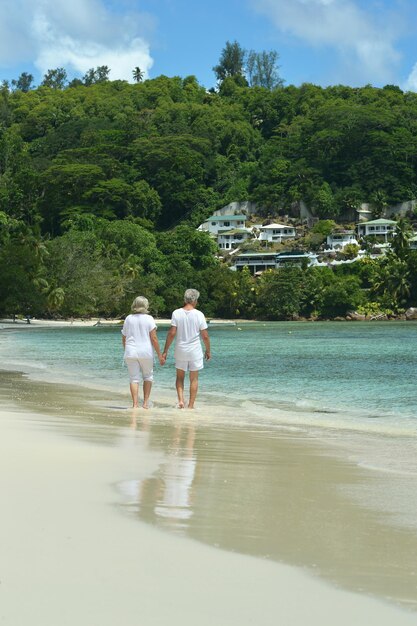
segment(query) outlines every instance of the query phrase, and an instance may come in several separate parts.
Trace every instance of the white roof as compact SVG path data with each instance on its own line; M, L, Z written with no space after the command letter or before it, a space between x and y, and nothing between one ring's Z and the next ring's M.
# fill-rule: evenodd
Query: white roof
M281 224L277 223L273 223L265 226L261 226L258 228L263 229L273 229L290 228L294 229L294 227L290 225Z

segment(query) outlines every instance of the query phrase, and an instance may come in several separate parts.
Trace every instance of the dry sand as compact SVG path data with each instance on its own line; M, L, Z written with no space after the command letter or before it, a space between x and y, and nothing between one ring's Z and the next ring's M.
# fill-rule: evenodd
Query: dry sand
M197 541L167 533L128 514L123 505L125 499L114 485L143 481L154 473L164 460L163 449L148 444L151 431L146 427L159 416L136 417L127 413L114 424L95 419L93 408L80 417L76 411L50 409L44 414L9 401L5 390L0 415L0 481L3 504L0 520L0 622L12 626L109 626L120 625L227 626L263 625L308 626L403 626L417 624L417 615L370 597L341 590L318 579L299 568L215 548ZM223 449L214 443L211 451L221 459ZM160 421L179 420L164 413ZM217 518L222 524L222 510L216 510ZM144 430L136 430L139 422Z

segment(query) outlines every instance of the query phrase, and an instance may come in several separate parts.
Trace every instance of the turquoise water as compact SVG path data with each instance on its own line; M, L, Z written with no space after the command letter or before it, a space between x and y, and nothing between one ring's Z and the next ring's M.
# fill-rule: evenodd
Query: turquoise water
M201 375L199 401L206 405L237 407L250 419L256 414L276 420L285 415L285 421L376 429L389 432L399 428L406 433L417 432L417 323L285 323L242 323L235 326L212 327L210 331L213 357ZM123 366L120 327L54 328L26 327L13 332L9 327L0 334L0 351L3 366L18 369L31 368L52 380L64 380L127 390L127 370ZM166 367L156 367L153 399L158 401L158 389L172 393L175 371L171 353ZM160 327L158 334L162 346L165 339L166 328Z

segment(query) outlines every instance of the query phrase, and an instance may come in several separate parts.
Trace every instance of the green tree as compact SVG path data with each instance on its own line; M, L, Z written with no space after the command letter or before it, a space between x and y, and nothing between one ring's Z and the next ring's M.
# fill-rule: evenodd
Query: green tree
M358 255L359 249L360 249L358 245L353 243L351 243L346 245L343 249L343 253L346 259L355 259Z
M227 41L221 53L218 65L212 67L218 81L221 82L228 78L244 77L244 71L246 55L246 52L237 41L231 42Z
M43 86L49 87L55 89L63 89L67 82L67 73L64 68L60 67L55 69L49 69L44 76L43 80L41 84Z
M48 245L49 254L46 266L50 288L48 306L51 314L59 313L64 316L83 316L120 314L122 310L122 303L124 292L124 284L119 273L115 271L113 264L103 253L102 245L94 232L81 232L72 229L63 235L52 240Z
M372 194L371 199L371 205L372 215L373 219L381 218L384 212L388 206L386 193L382 190L377 190Z
M279 74L279 65L277 64L279 57L278 53L275 51L268 51L256 52L252 50L247 53L246 69L249 85L252 87L262 87L271 90L275 88L283 86L283 81Z
M260 318L274 320L280 320L291 319L299 314L301 306L303 290L303 271L297 267L287 267L277 270L268 270L262 273L257 286L257 311Z
M334 196L332 190L330 186L327 182L324 182L314 195L313 206L317 214L321 218L326 218L331 217L337 215L337 208L335 202Z
M0 313L7 315L27 314L37 315L43 311L45 304L45 300L39 280L43 272L42 256L38 254L35 246L36 238L32 232L16 220L7 220L1 228L2 240L0 248L0 262L2 269L0 276Z
M12 79L11 83L14 88L25 93L29 91L32 87L34 79L33 75L26 72L20 74L19 79Z
M326 318L331 318L339 316L345 316L348 311L356 309L364 300L364 296L360 286L360 280L355 276L350 276L342 277L334 276L334 278L323 290L321 298L321 306L319 312L320 316Z
M410 251L410 246L409 241L414 234L413 230L409 221L405 218L401 217L397 222L394 236L391 243L391 247L397 257L401 259L405 259L408 255Z
M311 233L322 235L324 239L332 233L336 226L336 222L333 220L327 219L317 221L311 229Z
M138 66L134 68L133 73L133 78L136 83L140 83L143 81L144 77L144 73Z
M406 261L400 258L393 252L389 252L379 261L372 265L372 274L370 278L371 284L371 293L381 304L383 308L388 308L395 311L407 304L408 298L411 292L410 271Z
M85 195L103 176L102 168L89 164L71 164L69 165L53 165L43 172L41 183L42 192L39 205L43 219L43 230L53 235L60 234L62 221L68 217L68 211L71 207L83 205Z
M86 73L83 78L83 84L87 86L100 83L108 82L109 80L110 68L105 65L94 68L90 68Z

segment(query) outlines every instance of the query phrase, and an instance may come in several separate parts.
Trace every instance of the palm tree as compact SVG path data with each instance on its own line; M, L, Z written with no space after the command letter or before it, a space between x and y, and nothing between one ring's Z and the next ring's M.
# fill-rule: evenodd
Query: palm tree
M48 307L51 311L57 310L61 307L63 303L65 298L65 294L64 289L58 287L51 290L48 295L47 299Z
M381 190L377 190L372 194L371 201L371 205L372 215L373 219L381 218L384 212L388 208L387 198L385 192Z
M409 240L414 235L413 231L409 222L406 218L402 217L398 221L396 225L394 237L392 243L392 249L400 259L404 259L407 254L409 250Z
M133 280L133 279L137 278L140 272L140 268L134 255L129 255L126 260L121 269L126 278Z
M144 72L137 66L133 71L133 78L136 83L139 83L143 81L144 76Z

